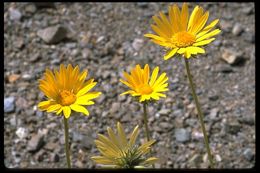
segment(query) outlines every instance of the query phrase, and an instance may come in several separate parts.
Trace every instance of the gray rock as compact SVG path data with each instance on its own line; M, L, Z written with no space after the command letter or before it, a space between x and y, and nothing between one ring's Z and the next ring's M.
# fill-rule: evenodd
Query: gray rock
M28 143L27 148L27 150L30 152L35 152L39 150L44 144L44 136L39 134L35 134L35 136L34 134Z
M211 110L209 114L209 118L211 119L215 119L218 115L219 113L219 109L218 108L215 108L211 109Z
M82 57L84 58L88 58L90 54L90 50L87 48L86 48L82 50Z
M21 12L19 10L12 8L10 8L9 11L10 19L16 21L17 21L21 20L22 16Z
M172 128L173 126L173 125L167 122L161 122L159 125L160 129L161 127L163 131L166 131Z
M158 113L161 115L167 115L172 111L169 109L161 109Z
M135 38L132 44L132 47L137 51L139 51L143 45L143 42L145 42L141 39Z
M14 112L15 108L14 102L15 98L13 97L6 97L8 98L4 98L4 111L5 113L9 113Z
M25 7L25 12L30 13L35 13L36 11L37 10L35 5L34 4L30 4Z
M190 132L187 130L183 128L178 128L180 129L176 129L175 132L175 137L178 142L186 142L190 140L191 136Z
M218 64L215 66L215 70L216 72L229 73L233 72L232 66L231 68L230 65L226 64Z
M219 22L220 28L221 30L228 33L230 32L232 28L232 25L229 21L225 20L220 20L220 24Z
M48 142L44 147L46 150L53 151L59 147L57 143L52 142Z
M252 14L253 10L253 7L251 6L246 7L242 8L242 12L247 15L248 15Z
M245 117L239 118L238 121L243 124L243 123L248 125L252 125L251 126L255 124L255 117L251 116L247 116Z
M230 121L229 123L228 121L226 125L225 123L225 131L228 133L232 134L236 134L241 130L241 126L239 122L238 124L238 121Z
M91 149L91 148L93 145L93 139L91 137L84 135L81 141L81 147L87 149Z
M246 41L250 43L255 43L255 34L250 32L245 32L244 31L243 36L245 40Z
M253 152L251 148L247 148L243 153L244 156L248 161L252 161L254 158L255 154Z
M49 27L38 31L37 34L40 38L44 40L45 43L50 44L54 44L58 43L64 39L65 37L66 39L67 33L67 29L65 27L58 25L50 27Z
M226 62L231 65L235 65L236 64L242 60L242 53L240 52L236 52L232 50L228 49L224 49L224 50L221 57L222 57L222 59Z
M243 29L241 24L240 23L236 23L233 28L232 30L232 34L236 36L238 36L242 33Z
M30 62L36 62L40 60L41 58L40 54L38 53L36 53L32 55L29 59Z
M118 111L119 111L121 105L120 102L113 102L111 107L110 112L112 114L117 112Z

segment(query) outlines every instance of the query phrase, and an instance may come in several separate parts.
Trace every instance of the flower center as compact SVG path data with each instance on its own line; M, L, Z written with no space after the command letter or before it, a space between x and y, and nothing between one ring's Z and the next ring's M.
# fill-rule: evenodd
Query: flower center
M138 92L142 94L151 94L153 91L153 89L151 88L152 87L147 84L141 84L138 88Z
M196 41L195 38L195 36L185 31L181 31L183 32L179 32L175 34L171 37L171 42L176 46L180 48L190 46Z
M62 90L59 95L59 101L61 105L66 106L73 104L76 100L77 97L73 94L74 93L66 90Z

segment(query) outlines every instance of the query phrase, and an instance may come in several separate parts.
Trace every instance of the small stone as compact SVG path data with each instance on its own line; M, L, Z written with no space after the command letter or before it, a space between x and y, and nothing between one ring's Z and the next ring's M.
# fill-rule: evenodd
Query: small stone
M93 139L89 137L84 135L81 141L81 147L87 149L91 149L93 144Z
M137 5L138 7L143 8L147 8L148 7L148 3L144 2L138 2Z
M160 129L161 127L163 131L168 130L169 130L173 127L172 126L170 123L166 122L161 122L159 125Z
M215 71L217 72L228 73L233 72L232 66L231 68L230 65L226 64L217 64L215 67Z
M132 44L132 47L137 51L139 51L143 45L143 40L141 39L135 38Z
M36 134L34 135L33 135L31 139L28 143L27 150L30 152L35 152L39 150L44 144L44 136L42 135Z
M40 60L41 58L40 54L38 53L36 53L32 55L29 60L31 62L36 62Z
M243 38L246 39L244 40L250 43L255 43L255 34L250 32L244 32L243 34Z
M8 81L9 83L13 83L20 78L20 75L18 74L10 74L12 75L8 76Z
M247 15L248 15L252 14L253 10L253 7L251 6L246 7L242 8L242 12Z
M236 36L238 36L242 33L243 29L241 24L240 23L236 23L233 28L232 30L232 34Z
M236 121L229 121L231 122L227 122L225 125L225 131L228 133L233 134L237 134L241 129L241 125Z
M82 57L86 59L87 58L88 58L90 54L90 50L86 48L82 50Z
M24 46L24 42L23 38L17 38L17 40L15 40L14 45L15 48L22 49Z
M15 98L13 97L7 97L9 98L4 98L4 111L5 113L9 113L14 112L15 108L14 102Z
M252 125L251 126L255 124L255 117L251 116L248 116L238 119L239 122L243 124L243 123L248 125Z
M16 130L16 135L21 139L19 140L25 139L23 138L27 137L28 133L28 130L26 128L20 127Z
M215 157L215 158L217 162L221 162L222 160L221 156L217 154Z
M218 108L215 108L211 109L209 116L210 119L214 119L218 116L219 110Z
M208 100L215 101L219 99L219 96L217 95L210 95L208 98L210 99Z
M41 150L34 155L35 160L39 161L37 162L42 162L44 159L45 151L43 150Z
M161 109L158 113L161 115L167 115L172 111L169 109Z
M58 144L53 142L48 142L44 147L46 150L53 151L57 148L58 148Z
M44 40L45 43L50 44L55 44L61 41L65 38L66 38L67 34L67 29L62 26L58 25L50 27L49 27L38 31L37 34L40 38Z
M35 5L34 4L30 4L25 7L25 12L30 13L35 13L36 11L37 10Z
M10 19L16 21L17 21L21 20L22 16L21 12L19 10L12 8L10 8L9 11Z
M228 63L228 64L233 65L237 64L238 62L242 60L242 53L240 52L236 52L232 50L228 49L224 49L224 52L222 54L222 59Z
M178 142L186 142L190 140L191 136L189 131L183 128L178 128L180 129L176 129L175 132L175 137Z
M59 162L59 155L56 153L51 153L50 160L50 162Z
M119 111L121 104L118 102L114 102L114 104L113 102L110 110L110 113L113 114L117 112L118 111Z
M248 161L252 161L254 158L255 154L253 152L251 148L247 148L243 153L244 156Z
M219 24L220 25L220 29L225 32L227 32L227 33L231 31L232 27L232 25L229 21L225 20L221 20Z
M204 136L202 132L194 131L192 133L193 138L197 140L201 140L205 137Z

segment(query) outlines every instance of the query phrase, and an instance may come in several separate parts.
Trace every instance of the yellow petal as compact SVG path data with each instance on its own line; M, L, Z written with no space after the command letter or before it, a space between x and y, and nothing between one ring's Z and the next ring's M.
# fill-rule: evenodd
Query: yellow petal
M65 117L65 118L69 118L71 113L71 108L69 106L65 106L61 109L63 109L63 113Z
M188 23L188 31L194 24L194 20L199 10L199 6L196 6L192 12Z
M82 96L83 95L93 88L97 83L98 82L94 82L92 83L88 85L87 85L79 91L76 95L78 97Z
M198 24L197 22L196 27L192 28L191 34L192 33L195 35L196 34L203 28L207 21L208 20L209 12L207 12L199 19L198 20Z
M125 133L123 128L121 124L120 123L120 122L117 123L117 127L120 143L121 141L122 146L126 146L127 145L127 141Z
M92 99L99 97L101 94L101 92L90 92L77 98L76 102L75 103L80 105L84 105L88 104L88 102Z
M51 105L47 108L47 112L54 112L62 107L61 106L60 104L53 104L55 105Z
M196 42L198 42L206 39L210 37L212 37L220 33L222 31L218 29L216 29L212 31L196 39Z
M130 137L130 147L134 146L136 139L139 133L138 124L133 131Z
M203 48L197 47L187 47L186 50L191 54L204 53L205 53L205 50Z
M75 111L77 112L81 112L88 116L89 114L88 110L84 107L76 104L72 104L71 106L70 104L70 108Z
M181 28L182 32L184 29L186 32L187 28L189 14L188 7L187 3L183 3L181 14L181 26L182 24Z
M120 145L116 136L115 135L115 134L111 128L109 127L108 126L107 130L110 138L112 142L118 146L119 148L120 146Z
M157 77L159 71L159 67L158 66L153 70L152 74L149 84L151 87L153 85Z
M193 46L201 46L206 45L210 43L216 39L214 38L210 38L212 39L205 40L198 42L194 43Z
M101 156L94 156L90 158L96 162L96 163L103 164L107 165L107 164L111 165L109 164L114 164L114 162L113 161Z
M166 55L164 56L164 60L167 60L175 55L178 49L179 48L177 48L167 51Z
M155 157L151 157L144 161L144 164L149 164L149 165L153 164L159 160L159 159Z
M204 35L210 31L219 21L219 19L216 19L213 21L208 25L200 32L196 35L196 38L198 38Z

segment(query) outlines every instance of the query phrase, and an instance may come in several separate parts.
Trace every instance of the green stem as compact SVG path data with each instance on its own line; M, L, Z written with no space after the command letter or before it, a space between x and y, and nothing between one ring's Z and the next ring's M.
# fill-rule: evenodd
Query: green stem
M148 126L147 111L147 104L145 101L143 104L144 115L143 113L144 117L145 132L147 140L148 141L150 141L150 135Z
M66 152L66 156L68 168L71 168L70 157L69 143L68 140L68 122L67 117L66 119L64 115L64 124L65 134L65 138Z
M145 132L147 140L148 141L150 141L150 134L148 126L147 110L147 102L143 102L144 118ZM155 166L156 165L152 164L153 168L155 168ZM152 149L150 149L150 153L152 153Z
M204 120L203 122L203 117L200 105L198 99L198 98L195 91L193 82L192 81L192 77L190 73L189 63L187 59L185 58L184 57L185 63L186 71L188 78L189 82L192 92L193 97L195 101L197 110L198 112L199 120L202 128L204 139L204 140L206 147L209 160L210 164L210 167L213 168L214 166L213 157L212 159L211 151L209 145L207 134L205 129Z

